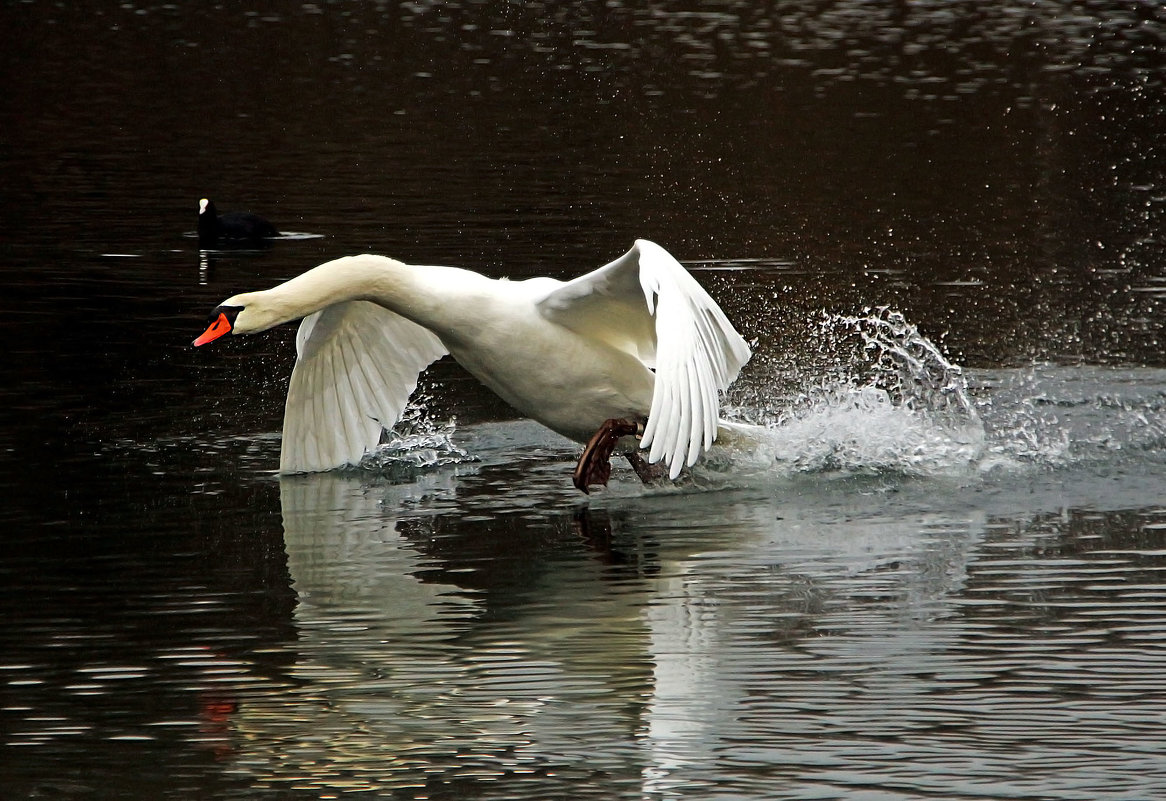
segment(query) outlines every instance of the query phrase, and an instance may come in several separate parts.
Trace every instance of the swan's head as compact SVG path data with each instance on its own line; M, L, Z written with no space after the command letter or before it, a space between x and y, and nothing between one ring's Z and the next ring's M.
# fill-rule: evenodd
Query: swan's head
M213 309L208 319L208 328L193 342L193 346L200 346L213 341L229 333L236 334L251 334L265 331L279 324L304 315L300 313L286 314L284 306L266 292L255 292L238 294L227 299Z
M234 332L240 315L245 309L241 306L225 303L216 307L211 313L207 329L197 338L193 342L193 346L197 347L213 341L228 333Z
M211 342L227 334L252 334L265 331L281 324L304 318L336 303L363 298L371 281L387 269L386 265L393 265L398 271L407 269L405 265L383 257L363 256L337 259L318 266L271 289L237 294L221 302L211 313L208 327L193 343L196 347Z
M217 238L217 229L218 219L214 204L207 197L199 200L198 231L200 243L207 244L213 243Z

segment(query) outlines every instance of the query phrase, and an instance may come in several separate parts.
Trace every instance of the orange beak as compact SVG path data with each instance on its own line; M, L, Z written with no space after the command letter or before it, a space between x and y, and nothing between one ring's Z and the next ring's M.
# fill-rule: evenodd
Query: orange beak
M228 333L232 330L232 324L225 313L221 313L204 332L197 338L193 342L193 346L197 347L211 342Z

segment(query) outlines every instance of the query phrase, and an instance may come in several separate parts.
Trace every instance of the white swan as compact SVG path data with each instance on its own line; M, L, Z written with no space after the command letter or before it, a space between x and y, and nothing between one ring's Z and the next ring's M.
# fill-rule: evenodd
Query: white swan
M719 398L751 356L748 345L696 280L662 247L641 239L625 255L597 270L566 282L544 277L520 281L496 280L458 268L408 265L382 256L362 255L332 260L269 290L234 295L213 310L209 328L193 342L198 347L229 333L252 334L301 317L295 364L286 401L280 467L282 473L321 471L356 463L378 444L383 430L397 423L424 367L447 353L512 407L562 435L589 444L574 480L580 488L607 481L608 459L620 438L642 478L645 466L628 435L639 433L650 463L663 462L673 480L717 438Z

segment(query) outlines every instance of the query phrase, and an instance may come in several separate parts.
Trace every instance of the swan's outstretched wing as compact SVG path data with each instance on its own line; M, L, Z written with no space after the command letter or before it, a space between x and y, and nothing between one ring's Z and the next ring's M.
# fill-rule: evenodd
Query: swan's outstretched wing
M357 463L378 445L382 430L396 424L417 382L420 371L447 352L438 338L430 331L369 301L352 301L334 305L303 319L297 335L297 358L286 400L280 466L281 473L314 472Z
M591 273L565 283L548 293L538 304L544 316L582 334L602 340L637 357L657 372L652 400L642 446L650 449L649 460L667 462L671 479L677 477L684 465L692 465L716 438L720 392L726 389L752 354L748 346L718 306L689 273L666 250L647 240L637 240L632 249L619 259Z

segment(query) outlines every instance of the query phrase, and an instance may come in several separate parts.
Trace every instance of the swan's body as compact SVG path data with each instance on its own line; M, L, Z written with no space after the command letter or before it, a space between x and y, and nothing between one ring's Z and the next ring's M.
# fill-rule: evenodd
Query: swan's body
M567 283L546 277L519 281L496 280L458 268L407 265L381 256L363 255L327 262L270 290L241 294L224 301L211 316L216 321L194 344L203 344L225 333L255 333L303 317L297 340L298 357L287 396L280 470L285 473L318 471L356 463L377 445L382 431L397 422L423 368L447 353L512 407L562 435L583 442L611 418L647 422L642 441L651 462L664 461L673 479L711 445L717 435L719 397L751 355L748 346L705 291L665 250L641 239L624 257Z

